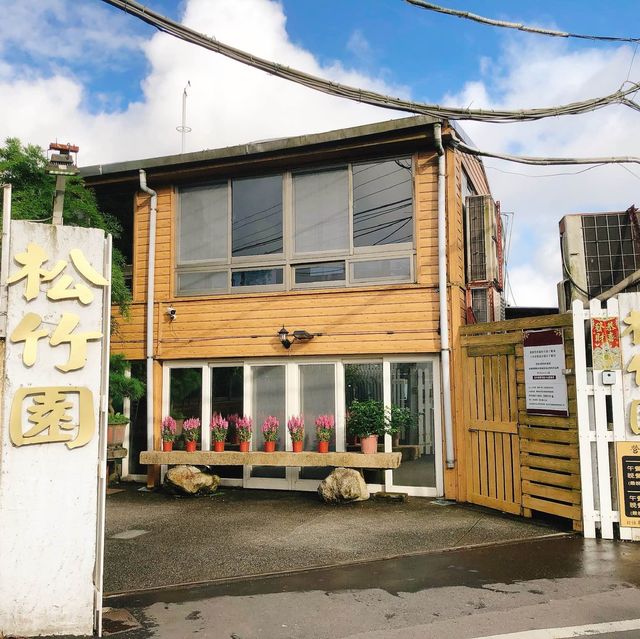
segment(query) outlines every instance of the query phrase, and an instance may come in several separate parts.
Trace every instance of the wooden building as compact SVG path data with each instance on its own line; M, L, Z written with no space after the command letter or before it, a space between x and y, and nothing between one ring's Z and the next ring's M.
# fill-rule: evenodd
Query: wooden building
M385 450L403 452L399 469L365 473L370 486L420 495L464 498L465 470L456 462L463 440L459 329L472 315L470 290L471 237L479 232L469 227L465 198L490 194L482 162L454 149L459 133L446 122L422 116L318 134L246 144L228 148L85 168L82 172L104 209L120 218L125 232L117 243L131 264L133 300L129 319L118 318L111 351L124 354L147 380L152 398L131 417L129 475L147 473L135 460L140 449L159 449L162 416L200 417L203 424L203 448L209 447L208 426L211 413L250 415L254 421L254 447L261 442L259 426L267 414L280 418L280 449L291 449L285 425L289 416L303 413L307 427L305 449L314 447L313 421L320 414L335 414L337 428L331 449L345 451L352 445L345 431L345 414L352 399L374 398L410 408L416 417L416 426L384 442ZM231 485L288 489L315 489L325 469L267 467L221 467L220 474ZM484 262L495 262L496 238L485 228ZM140 169L157 198L140 189ZM284 328L292 345L285 349L279 332ZM442 325L448 326L449 345L440 337ZM499 309L492 306L486 320L498 319ZM485 285L495 291L497 279L487 276ZM447 299L446 313L441 314L441 295ZM157 480L157 467L148 476Z

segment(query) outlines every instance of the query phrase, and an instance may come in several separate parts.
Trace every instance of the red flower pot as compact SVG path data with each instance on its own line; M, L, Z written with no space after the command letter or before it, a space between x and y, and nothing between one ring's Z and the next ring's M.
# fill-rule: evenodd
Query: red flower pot
M276 443L275 441L266 441L264 442L264 446L263 448L264 452L273 452L275 451Z
M224 452L225 445L225 441L214 441L213 444L213 448L214 452Z
M164 441L163 439L162 444L162 451L165 452L171 452L173 449L173 441Z
M196 450L197 442L195 441L186 441L185 444L185 450L188 452L195 452Z
M249 446L250 442L248 441L240 441L239 444L239 451L242 452L249 452Z
M293 453L298 453L302 452L303 448L303 441L292 441Z
M373 454L377 453L378 435L370 435L369 437L360 437L361 449L363 454Z
M322 453L328 453L329 451L329 442L327 441L318 441L317 444L317 452Z

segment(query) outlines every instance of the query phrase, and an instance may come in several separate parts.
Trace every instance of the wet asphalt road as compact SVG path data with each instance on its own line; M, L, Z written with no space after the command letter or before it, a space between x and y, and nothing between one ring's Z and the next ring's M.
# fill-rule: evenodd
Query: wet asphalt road
M173 588L108 598L105 605L129 610L144 627L114 635L123 639L171 638L192 636L218 639L431 639L440 638L467 639L526 630L600 623L640 618L640 545L628 543L587 540L572 535L463 550L414 555L375 562L295 572L287 575L234 580L191 587ZM595 635L601 639L627 639L640 636L640 629L626 632L611 632Z

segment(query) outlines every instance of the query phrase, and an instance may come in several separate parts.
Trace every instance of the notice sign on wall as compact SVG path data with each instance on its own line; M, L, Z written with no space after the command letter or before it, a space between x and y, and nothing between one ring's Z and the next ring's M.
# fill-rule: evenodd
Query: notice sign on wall
M621 526L640 527L640 442L616 442L616 449L618 476L618 497Z
M524 332L524 357L526 400L526 410L528 414L559 416L568 416L568 403L566 379L564 374L565 366L565 355L562 331L554 329Z

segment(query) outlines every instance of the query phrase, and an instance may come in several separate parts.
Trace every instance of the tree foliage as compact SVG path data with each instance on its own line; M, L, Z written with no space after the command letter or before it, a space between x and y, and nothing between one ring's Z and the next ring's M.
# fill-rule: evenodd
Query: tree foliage
M40 147L30 144L24 146L18 138L7 138L4 145L0 147L0 183L10 183L12 187L12 219L51 222L55 189L55 177L47 174L46 170L47 160L45 153ZM100 211L93 190L86 186L83 179L79 176L67 177L63 214L64 225L99 228L109 233L115 238L120 237L121 227L117 219ZM113 252L111 281L112 291L112 302L118 305L122 314L127 315L132 295L125 283L123 269L125 262L124 255L114 247Z

